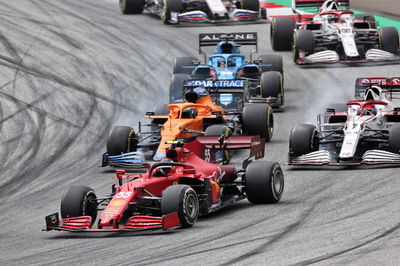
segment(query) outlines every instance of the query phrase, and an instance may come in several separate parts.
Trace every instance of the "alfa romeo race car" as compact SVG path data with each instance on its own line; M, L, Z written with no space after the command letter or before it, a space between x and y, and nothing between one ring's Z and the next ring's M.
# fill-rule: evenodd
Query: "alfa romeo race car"
M384 27L377 30L374 16L366 14L360 14L356 15L349 9L349 0L329 0L325 1L313 0L293 0L294 11L298 7L317 7L322 6L316 15L312 19L306 18L302 19L302 15L298 13L299 19L297 24L293 17L277 17L272 20L271 29L271 43L274 50L292 50L295 63L300 64L325 63L334 63L339 62L343 63L362 62L399 61L399 34L397 28L393 27Z
M340 165L381 164L400 164L400 107L395 107L393 99L400 99L394 96L400 92L400 78L358 78L356 82L355 94L359 96L363 94L363 98L347 102L345 106L337 105L333 108L328 108L325 114L318 116L318 126L307 124L297 125L291 130L289 149L289 164L294 165Z
M102 166L127 167L133 167L140 166L145 160L145 154L150 152L155 161L165 158L170 141L189 138L199 135L214 136L227 135L258 135L267 141L271 139L273 134L274 122L272 108L262 99L249 100L245 102L243 92L244 81L236 87L235 84L226 84L231 86L203 88L195 85L196 81L188 81L185 97L185 102L169 104L165 111L161 108L152 112L147 112L147 118L151 119L151 124L139 125L138 133L128 126L116 126L111 131L107 143L107 152L103 155ZM220 157L222 163L229 161L231 155L227 153ZM141 129L145 127L150 128L149 132ZM213 103L213 98L218 101ZM216 104L222 104L224 108ZM210 84L214 86L219 84Z
M114 179L118 179L118 185L113 184L111 193L107 196L98 198L92 188L85 186L72 186L65 192L61 201L61 221L57 212L46 217L46 230L113 232L114 231L132 231L161 229L165 230L178 227L190 227L194 225L199 215L204 215L218 210L246 198L253 203L278 203L281 197L284 187L284 176L279 163L268 161L257 161L251 162L251 158L258 159L263 157L265 142L257 136L231 136L229 137L199 137L194 141L183 145L179 144L168 150L167 157L169 161L145 165L146 172L141 174L129 174L124 170L117 170ZM237 168L233 165L221 165L213 163L216 153L237 149L250 149L250 157L244 160L242 168ZM96 216L101 211L99 220Z
M231 21L254 22L262 19L266 19L266 10L260 7L259 0L119 0L120 11L124 14L139 14L146 10L147 12L155 14L161 17L162 22L166 24L190 23L211 22L227 22Z
M257 59L253 60L253 54L257 53L258 49L257 40L257 33L253 32L248 32L244 33L205 33L199 34L199 54L204 55L204 63L202 63L195 57L179 57L174 60L173 74L170 85L170 103L182 98L182 85L185 80L195 79L198 80L216 80L220 81L231 80L246 80L248 85L252 88L252 96L258 95L265 99L274 107L281 108L284 104L283 69L282 57L279 55L260 55ZM240 50L239 46L255 46L254 50L250 52L249 60ZM202 48L209 46L215 46L215 52L207 58L207 54Z

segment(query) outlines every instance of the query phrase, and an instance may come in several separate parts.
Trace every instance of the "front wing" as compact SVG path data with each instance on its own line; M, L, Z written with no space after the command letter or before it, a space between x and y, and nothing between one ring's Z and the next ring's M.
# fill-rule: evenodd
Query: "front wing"
M84 216L74 217L59 219L59 214L55 213L45 217L46 223L46 227L45 231L56 230L60 231L83 232L123 232L132 231L155 230L160 230L158 229L166 230L176 228L180 226L179 216L176 212L161 217L151 216L134 216L130 217L124 227L120 228L92 228L92 218L89 216Z

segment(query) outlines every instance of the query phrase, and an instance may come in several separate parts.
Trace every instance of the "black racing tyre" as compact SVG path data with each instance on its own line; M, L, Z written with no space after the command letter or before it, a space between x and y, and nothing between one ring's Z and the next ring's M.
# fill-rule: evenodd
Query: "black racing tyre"
M197 61L198 59L194 57L178 57L174 59L173 70L173 74L186 74L191 75L194 69L193 61Z
M244 9L253 11L257 11L257 13L260 9L260 5L259 0L240 0L241 4L241 8Z
M119 4L121 13L126 14L138 14L142 13L145 5L145 0L119 0Z
M293 37L293 33L296 28L296 23L294 19L290 17L277 17L272 20L271 24L271 28L270 37L273 50L278 51L289 51L292 49Z
M361 21L365 21L370 22L370 24L371 28L375 29L376 27L376 19L374 15L370 14L356 14L355 16L355 20Z
M173 185L166 188L162 194L161 203L161 210L163 215L171 214L172 213L177 212L180 220L181 225L186 228L193 226L197 219L199 212L199 203L198 198L196 193L190 186L186 185Z
M282 76L280 72L272 71L270 72L266 72L262 73L260 83L260 94L263 98L274 97L274 98L283 97L284 91L283 92Z
M314 35L312 31L308 30L298 30L294 33L293 42L293 59L296 64L299 57L299 54L300 50L304 52L306 56L314 53Z
M93 189L89 187L85 186L70 186L64 194L61 201L61 217L64 218L83 216L88 216L92 217L92 225L95 221L97 216L97 203L96 199L97 199L96 195Z
M227 136L227 137L232 135L232 131L231 130L228 126L224 125L210 125L212 126L208 126L205 131L205 136L219 136L223 135ZM223 155L223 164L225 164L229 162L233 155L233 152L231 151L225 151Z
M161 13L161 21L165 24L170 24L171 22L171 12L175 12L180 13L184 11L183 3L182 0L163 0L163 7Z
M319 146L318 132L315 126L310 124L301 124L295 126L292 130L290 134L289 148L291 153L296 156L304 155L305 154L318 150Z
M389 132L389 146L391 151L395 153L400 153L400 124L393 124Z
M271 161L257 161L250 163L246 169L245 176L245 186L247 197L250 202L255 204L266 203L277 203L281 198L284 188L284 177L283 172L279 163Z
M283 61L282 56L278 55L260 55L258 59L261 60L261 65L260 67L262 72L273 71L277 71L283 74Z
M130 127L126 126L116 126L112 128L107 141L107 152L109 156L118 155L129 152L133 152L137 150L137 137L134 130Z
M393 27L384 27L379 30L380 42L381 49L387 52L393 53L394 54L398 54L399 52L399 34L397 28Z
M243 110L242 117L242 122L243 132L247 135L258 135L262 138L265 138L266 142L270 141L273 135L274 124L273 113L271 106L267 104L248 104L250 105L245 105Z
M169 102L172 103L179 99L183 99L184 95L183 94L183 85L184 81L192 79L191 78L191 76L187 74L173 74L171 78L169 89Z

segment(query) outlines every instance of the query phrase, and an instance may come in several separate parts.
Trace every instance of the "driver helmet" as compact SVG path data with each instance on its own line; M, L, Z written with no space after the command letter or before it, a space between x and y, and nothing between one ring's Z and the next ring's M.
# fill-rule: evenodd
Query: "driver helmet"
M225 59L223 58L219 58L217 61L218 68L219 67L225 67Z

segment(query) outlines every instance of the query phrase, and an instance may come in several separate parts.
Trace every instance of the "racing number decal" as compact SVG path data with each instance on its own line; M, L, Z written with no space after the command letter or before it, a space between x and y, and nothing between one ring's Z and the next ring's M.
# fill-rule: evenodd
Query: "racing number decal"
M208 162L210 162L211 158L211 154L210 149L205 149L204 152L204 160Z
M351 29L349 28L343 28L339 31L341 31L341 33L346 34L347 33L351 33Z
M132 194L132 192L119 192L116 197L117 198L129 198Z

